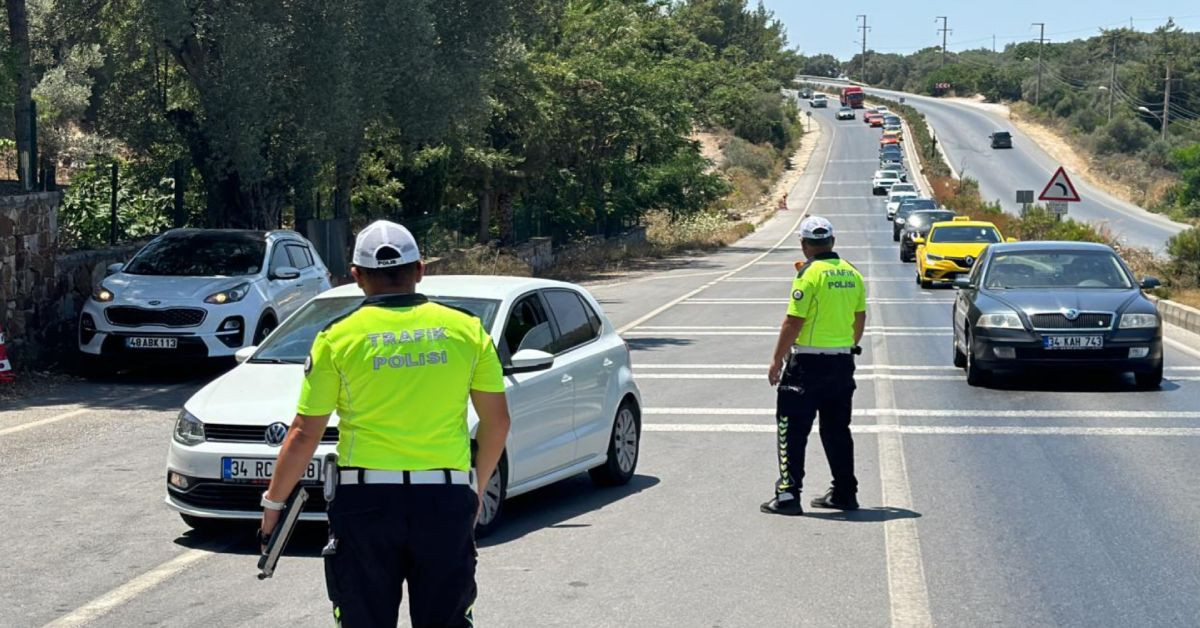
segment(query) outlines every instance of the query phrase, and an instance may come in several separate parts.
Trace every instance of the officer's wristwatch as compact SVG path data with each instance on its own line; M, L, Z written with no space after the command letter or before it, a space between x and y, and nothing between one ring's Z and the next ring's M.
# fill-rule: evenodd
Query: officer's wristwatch
M268 510L281 511L285 506L285 502L278 502L270 500L267 496L267 492L265 490L260 501L260 506Z

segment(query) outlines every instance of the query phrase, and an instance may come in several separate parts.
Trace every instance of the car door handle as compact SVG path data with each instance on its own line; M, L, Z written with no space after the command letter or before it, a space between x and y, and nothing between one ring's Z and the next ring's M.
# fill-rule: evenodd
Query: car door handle
M563 375L561 379L561 383L565 385L570 383L573 382L573 378L571 375L567 374Z

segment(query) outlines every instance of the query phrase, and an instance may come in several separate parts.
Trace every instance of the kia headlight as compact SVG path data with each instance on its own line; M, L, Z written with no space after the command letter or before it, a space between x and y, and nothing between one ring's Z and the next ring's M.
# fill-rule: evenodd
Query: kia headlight
M110 290L102 286L98 286L92 293L92 299L97 302L106 303L113 301L115 297L114 293Z
M1157 314L1137 313L1126 313L1121 316L1119 327L1121 329L1130 329L1155 328L1159 326L1159 320Z
M1003 312L1001 313L991 313L981 315L977 321L976 326L984 328L1003 329L1024 329L1024 326L1019 316L1014 312Z
M250 284L246 282L225 290L218 292L207 297L204 301L206 303L219 305L241 301L246 297L250 290Z
M174 431L174 440L182 445L193 446L203 443L205 439L204 425L200 420L185 409L181 411L178 417Z

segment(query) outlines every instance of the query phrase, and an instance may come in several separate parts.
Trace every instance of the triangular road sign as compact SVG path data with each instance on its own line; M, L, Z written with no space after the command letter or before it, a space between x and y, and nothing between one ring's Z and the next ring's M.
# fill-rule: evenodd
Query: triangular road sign
M1077 202L1081 200L1079 195L1069 178L1063 167L1059 167L1039 196L1039 200L1044 201L1054 201Z

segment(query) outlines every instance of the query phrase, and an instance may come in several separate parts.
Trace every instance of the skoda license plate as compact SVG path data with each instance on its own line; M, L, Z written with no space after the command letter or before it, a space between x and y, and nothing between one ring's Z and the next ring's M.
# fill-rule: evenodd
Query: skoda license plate
M1073 335L1069 336L1043 336L1043 348L1049 350L1072 350L1103 349L1103 336L1090 336Z
M176 349L177 345L178 339L173 337L130 337L126 339L126 346L131 349Z
M265 482L271 479L276 461L272 459L258 458L234 458L224 457L222 461L222 480L237 482ZM315 459L310 462L301 479L302 482L323 482L321 459Z

